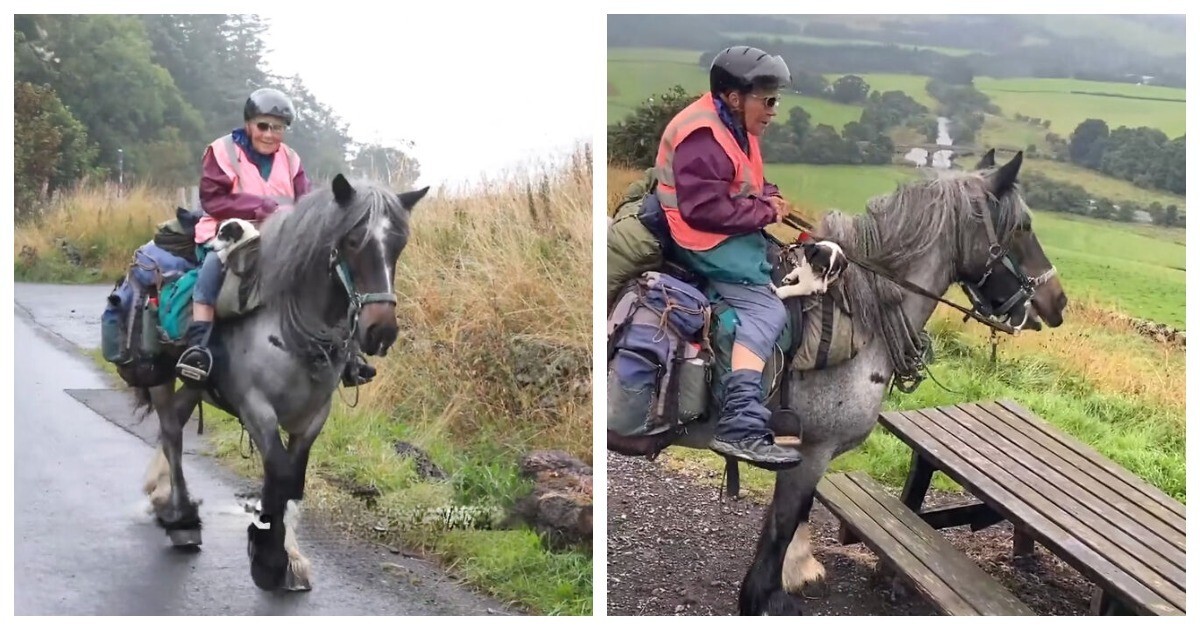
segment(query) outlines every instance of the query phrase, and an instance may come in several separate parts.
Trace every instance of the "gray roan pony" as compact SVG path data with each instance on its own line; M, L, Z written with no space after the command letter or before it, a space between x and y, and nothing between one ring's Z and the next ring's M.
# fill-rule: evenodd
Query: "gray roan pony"
M243 317L222 322L213 336L214 370L205 392L188 386L176 391L174 366L182 347L152 358L160 385L134 388L140 410L157 412L160 423L160 447L148 469L145 486L158 520L178 547L199 546L201 523L196 504L189 495L182 467L182 430L202 397L240 419L262 457L264 476L260 499L261 511L248 528L251 575L259 589L310 590L310 562L299 552L295 529L310 449L325 424L340 377L351 353L361 350L372 356L384 356L398 334L393 286L395 263L408 242L410 212L429 187L397 195L369 181L352 184L339 174L328 189L316 190L300 199L293 211L275 214L260 226L260 286L262 307ZM122 372L125 382L144 384L143 376ZM339 276L339 268L349 272L345 282ZM278 430L288 433L286 447Z
M801 608L795 594L824 578L824 569L812 554L809 518L816 488L832 459L859 446L874 429L891 375L908 373L920 364L921 344L915 341L938 303L851 264L842 277L855 318L873 335L854 358L833 367L801 375L788 371L789 407L802 417L802 426L796 426L795 417L776 413L778 435L803 435L800 465L777 473L774 496L766 515L755 557L742 582L738 610L743 615L800 614ZM833 211L820 223L818 237L836 241L850 254L941 297L954 282L972 285L978 293L971 298L975 311L998 311L1020 285L1031 291L1030 307L1050 328L1061 325L1067 298L1033 231L1030 216L1017 184L1022 152L1001 168L994 168L994 152L988 153L975 171L947 172L901 185L894 193L871 200L867 213L853 217ZM706 449L715 419L709 418L674 441L675 445Z

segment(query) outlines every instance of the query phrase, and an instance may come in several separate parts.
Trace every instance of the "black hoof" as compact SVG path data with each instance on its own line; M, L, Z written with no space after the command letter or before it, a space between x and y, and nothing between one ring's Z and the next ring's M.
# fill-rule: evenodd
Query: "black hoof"
M799 599L781 590L772 593L768 599L765 609L760 615L771 616L803 616L803 611Z
M274 591L284 587L288 568L288 559L282 544L282 535L278 536L278 541L274 540L272 528L263 529L256 523L252 523L248 528L248 553L251 563L251 576L255 585L263 591Z
M167 532L172 545L177 548L198 548L202 543L201 529L172 529Z
M756 597L748 597L745 592L740 599L739 606L739 616L803 616L803 610L800 599L780 589L773 591L764 598L760 595Z

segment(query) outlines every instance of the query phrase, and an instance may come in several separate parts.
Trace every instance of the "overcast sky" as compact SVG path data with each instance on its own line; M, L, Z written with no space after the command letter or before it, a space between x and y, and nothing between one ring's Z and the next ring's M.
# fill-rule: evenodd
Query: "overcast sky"
M479 2L466 16L460 6L455 13L431 3L422 5L420 13L403 20L404 12L373 18L369 11L299 10L281 14L260 14L271 28L263 37L270 50L264 57L273 72L283 75L299 74L314 95L341 117L354 141L375 141L399 147L404 140L414 142L412 152L421 164L420 185L457 184L497 174L521 161L539 160L593 138L603 77L604 18L602 12L558 11L551 19L518 15Z

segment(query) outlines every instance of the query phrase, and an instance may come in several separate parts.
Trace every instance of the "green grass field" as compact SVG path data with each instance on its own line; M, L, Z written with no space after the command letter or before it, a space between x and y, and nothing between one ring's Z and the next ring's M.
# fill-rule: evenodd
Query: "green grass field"
M678 83L691 93L700 94L708 89L706 72L697 64L701 51L688 51L635 48L614 48L609 50L608 73L607 119L609 125L617 122L630 113L646 98L666 91ZM775 121L782 122L787 119L787 112L791 107L800 106L810 114L813 125L829 124L839 132L846 123L859 120L863 108L857 106L840 104L828 100L789 94L782 99L780 114Z
M1060 270L1062 282L1068 293L1110 306L1127 313L1182 328L1186 326L1185 294L1186 290L1185 250L1180 238L1172 240L1131 231L1128 226L1104 221L1080 221L1072 216L1035 209L1035 230L1048 255ZM767 179L778 185L786 197L806 209L821 212L833 208L854 213L861 212L870 196L891 193L898 183L917 177L916 169L900 166L783 165L767 165ZM1169 232L1182 237L1182 229Z
M1014 150L1024 150L1032 144L1040 150L1046 150L1049 146L1045 139L1046 134L1050 131L1042 127L1000 116L987 114L985 118L984 126L977 135L975 143L977 146L993 148L997 147Z
M813 211L823 212L829 209L838 209L848 212L861 212L867 199L872 196L893 191L897 184L915 176L916 171L911 167L893 166L811 165L807 164L767 164L766 169L766 179L779 186L785 197Z
M1186 92L1182 89L1065 79L997 79L986 77L976 77L974 85L1000 107L1005 117L1010 118L1018 114L1052 120L1050 130L1067 138L1079 123L1088 118L1098 118L1106 121L1111 129L1121 126L1147 126L1159 129L1172 138L1185 134L1185 103L1076 93L1081 92L1105 93L1147 97L1183 99Z

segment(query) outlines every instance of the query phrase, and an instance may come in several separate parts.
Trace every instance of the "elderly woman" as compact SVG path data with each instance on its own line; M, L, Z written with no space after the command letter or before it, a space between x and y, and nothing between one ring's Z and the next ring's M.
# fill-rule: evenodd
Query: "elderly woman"
M761 229L782 219L788 207L775 186L766 182L758 140L778 110L778 90L790 82L790 70L781 58L752 47L738 46L719 52L710 68L710 90L673 118L664 131L656 163L657 196L667 218L675 258L701 276L735 310L738 317L730 371L723 380L721 413L710 448L717 452L772 470L799 464L799 451L777 445L768 424L770 413L764 405L762 370L785 324L786 314L781 300L772 291L766 239Z
M295 118L295 109L291 100L277 89L263 88L253 92L244 105L244 126L212 142L203 154L203 173L199 189L203 215L195 229L195 241L203 246L215 238L219 222L230 219L244 219L257 225L275 212L288 210L312 188L298 154L282 140ZM177 362L177 375L186 382L198 386L206 384L212 369L212 358L208 345L215 319L215 306L222 284L224 270L219 257L204 247L204 257L193 295L193 320L185 335L190 346ZM348 384L360 384L373 378L374 370L360 361L352 361L342 379Z

